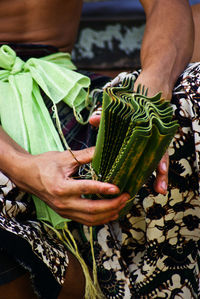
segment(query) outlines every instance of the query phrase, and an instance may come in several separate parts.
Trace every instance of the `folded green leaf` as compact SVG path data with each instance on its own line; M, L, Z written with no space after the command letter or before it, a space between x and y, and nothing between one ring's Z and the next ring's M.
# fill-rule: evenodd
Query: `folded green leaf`
M148 97L145 88L139 87L136 92L133 92L134 88L134 81L129 75L122 83L121 87L108 87L104 90L103 99L102 116L98 133L94 158L92 162L92 166L95 176L98 180L112 183L118 186L121 192L128 192L133 199L147 179L155 169L166 150L178 127L177 122L172 120L173 111L169 102L163 100L160 93L152 97ZM128 212L131 206L130 201L127 206L121 211L121 216Z

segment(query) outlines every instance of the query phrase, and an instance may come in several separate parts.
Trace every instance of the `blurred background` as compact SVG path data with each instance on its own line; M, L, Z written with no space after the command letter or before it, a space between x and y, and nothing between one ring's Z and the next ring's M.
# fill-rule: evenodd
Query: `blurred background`
M85 69L114 76L121 71L132 70L140 68L140 49L145 26L145 14L139 0L85 0L83 6L82 15L77 40L72 55L73 60L79 69ZM191 0L189 4L195 4L200 2L200 0Z
M145 17L144 12L139 0L84 0L82 15L77 41L72 54L72 58L79 69L85 69L95 71L113 76L123 70L131 70L140 67L139 55L145 23Z

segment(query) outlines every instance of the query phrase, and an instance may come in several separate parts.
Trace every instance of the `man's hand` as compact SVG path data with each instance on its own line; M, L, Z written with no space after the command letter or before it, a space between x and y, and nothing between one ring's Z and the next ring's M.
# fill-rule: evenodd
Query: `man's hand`
M73 179L73 175L77 170L80 164L85 164L91 162L94 152L94 148L88 148L88 149L77 151L73 151L73 155L77 158L77 162L69 151L61 152L49 152L39 155L34 156L25 154L22 153L21 162L23 165L23 171L19 171L20 167L13 174L12 179L17 186L26 191L35 195L44 201L54 210L63 217L76 221L89 226L92 225L99 225L117 219L119 215L119 211L124 207L129 197L129 194L123 194L113 199L103 199L91 200L87 198L82 198L82 195L92 194L117 195L119 193L119 189L114 185L92 180Z

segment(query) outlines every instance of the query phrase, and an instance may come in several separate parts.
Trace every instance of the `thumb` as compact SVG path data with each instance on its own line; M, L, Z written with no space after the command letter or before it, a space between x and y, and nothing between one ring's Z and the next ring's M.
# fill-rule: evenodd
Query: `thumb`
M102 107L98 107L92 114L89 120L89 123L93 126L97 128L99 127L101 116L102 111Z
M95 114L91 116L89 120L89 123L94 127L98 128L100 123L101 115L95 115Z
M75 157L80 164L86 164L92 161L93 155L94 155L95 147L90 147L82 150L74 151L72 151L72 152Z

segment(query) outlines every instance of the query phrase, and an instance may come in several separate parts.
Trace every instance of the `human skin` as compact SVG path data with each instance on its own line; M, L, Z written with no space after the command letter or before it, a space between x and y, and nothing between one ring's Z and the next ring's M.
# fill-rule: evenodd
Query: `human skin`
M197 5L193 5L192 8L193 17L195 28L195 36L194 49L192 57L191 62L199 62L200 60L200 4L195 4Z
M41 1L33 0L24 1L18 0L0 0L0 41L3 42L32 43L41 44L53 45L57 47L61 50L70 52L72 50L78 28L82 6L82 0L39 0Z
M125 204L128 198L128 194L123 194L112 200L102 200L92 201L81 198L81 194L95 193L116 194L120 191L114 185L85 180L76 181L72 179L73 173L79 167L77 163L69 152L51 152L33 156L23 150L0 129L0 169L22 189L38 196L61 215L88 225L95 225L116 219L120 210ZM177 78L191 59L193 48L193 24L190 9L186 0L141 0L146 13L147 23L141 53L142 72L138 78L136 84L140 83L149 88L149 95L162 91L164 98L170 100L173 87ZM19 0L1 0L0 5L0 41L5 42L15 42L47 44L55 45L61 50L71 51L75 40L81 11L82 1L76 0L40 0L40 3L36 0L23 1ZM82 298L84 281L80 267L70 255L70 266L67 271L66 280L59 298ZM166 193L168 160L165 156L159 164L155 188L158 192ZM91 161L95 149L91 148L83 151L73 152L81 164ZM32 298L24 289L19 298ZM82 282L73 289L72 282L79 278ZM15 287L11 288L15 295ZM12 293L10 298L16 298ZM72 269L76 269L75 274Z

